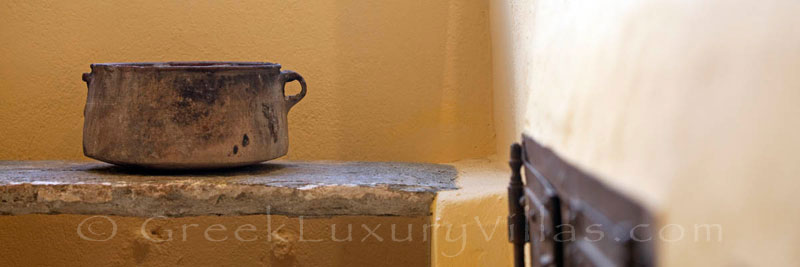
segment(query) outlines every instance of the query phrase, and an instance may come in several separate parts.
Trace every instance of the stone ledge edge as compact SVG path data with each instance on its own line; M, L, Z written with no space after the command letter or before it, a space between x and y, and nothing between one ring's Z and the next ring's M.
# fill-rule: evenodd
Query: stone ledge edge
M212 215L224 216L270 214L292 216L328 216L351 215L397 216L427 216L431 214L430 207L437 193L424 191L408 191L398 190L385 185L368 186L326 185L319 185L297 188L239 184L213 184L193 182L174 182L159 184L32 184L28 183L0 185L0 215L46 214L64 214L107 215L145 217L178 217Z

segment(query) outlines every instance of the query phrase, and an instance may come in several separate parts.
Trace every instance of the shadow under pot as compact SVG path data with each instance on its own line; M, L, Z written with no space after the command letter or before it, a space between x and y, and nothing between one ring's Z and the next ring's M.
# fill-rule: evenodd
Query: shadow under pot
M254 62L167 62L163 63L108 63L91 65L92 73L83 73L83 80L88 84L88 94L84 113L83 148L85 156L112 164L163 169L203 169L233 167L253 164L281 157L288 152L287 112L304 97L307 90L305 80L297 72L280 70L281 64ZM302 89L297 95L285 96L285 83L298 80Z

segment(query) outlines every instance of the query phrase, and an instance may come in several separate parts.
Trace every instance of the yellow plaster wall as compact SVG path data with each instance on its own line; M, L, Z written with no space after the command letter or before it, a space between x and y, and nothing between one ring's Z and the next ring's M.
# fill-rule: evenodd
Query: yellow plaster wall
M459 190L439 192L433 206L431 254L432 266L446 267L451 266L513 266L513 257L512 246L508 241L507 217L508 213L507 187L509 176L509 168L500 162L487 159L477 159L457 162L453 164L459 171Z
M43 1L11 0L0 3L0 159L84 159L81 149L82 115L87 89L80 79L81 73L89 71L89 63L115 62L197 60L264 61L277 62L304 75L309 85L309 95L290 112L290 148L288 159L383 160L445 162L485 156L494 152L494 136L492 120L492 70L488 1L346 1L342 0L308 1L289 0L257 1L164 1L148 0L126 1Z
M20 216L0 216L0 260L3 266L426 266L430 260L430 231L425 233L430 217L402 218L398 217L352 216L341 216L329 218L303 218L274 215L232 216L204 216L166 219L110 216L102 217L83 215L24 215Z
M671 224L659 245L659 260L662 266L789 266L799 262L800 232L795 224L800 220L800 208L796 205L800 154L800 52L799 3L795 1L735 1L723 0L685 1L492 1L492 14L505 14L509 17L492 17L493 39L495 86L508 88L509 92L498 91L495 96L495 113L498 130L497 149L506 149L512 140L518 140L521 129L569 160L644 203L656 214L660 228ZM694 234L695 224L720 224L723 234L706 239L705 233ZM498 118L509 112L514 118L504 121ZM679 238L679 227L685 230L683 238ZM517 103L501 107L499 103Z
M303 74L309 84L309 95L290 112L290 159L373 160L446 162L492 155L494 150L492 61L488 1L347 1L343 0L307 1L29 1L13 0L0 3L0 160L83 159L81 148L82 115L86 94L85 84L79 79L90 63L113 62L210 60L233 61L272 61ZM277 245L267 242L204 242L202 232L191 233L187 242L150 243L137 236L137 228L145 218L112 217L120 223L120 237L107 243L92 243L77 238L73 231L86 216L61 215L53 216L32 215L28 216L0 216L0 250L4 261L10 265L54 264L127 265L251 265L295 263L302 265L382 265L390 261L400 266L423 266L431 263L430 241L405 243L304 243L293 249L297 254L291 261L273 256ZM503 195L477 196L465 205L443 205L437 212L442 223L472 222L472 217L460 214L481 206L480 219L487 222L486 231L498 228L488 243L470 240L468 249L458 257L436 260L440 263L468 263L475 257L487 266L511 255L498 244L505 244L504 219L497 226L496 217L504 212L493 207L504 204ZM381 236L389 235L390 225L411 222L417 232L430 218L369 217L335 218L312 220L308 230L325 232L330 223L352 222L358 231L358 223L381 223ZM212 225L218 222L229 227L251 223L261 231L265 216L180 218L162 221L166 228L184 224ZM471 225L469 235L474 238L484 234ZM430 229L431 239L440 238L438 230ZM272 216L285 221L292 218Z

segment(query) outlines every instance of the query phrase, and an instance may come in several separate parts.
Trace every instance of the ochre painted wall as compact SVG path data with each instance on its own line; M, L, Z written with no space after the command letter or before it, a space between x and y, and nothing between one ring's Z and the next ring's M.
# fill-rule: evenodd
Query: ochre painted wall
M274 215L228 216L205 216L178 218L99 217L84 215L23 215L19 216L0 216L0 261L2 266L428 266L430 259L431 230L427 227L430 217L402 218L398 217L352 216L341 216L329 218L305 218Z
M518 140L521 129L570 161L645 204L658 218L657 231L666 229L658 250L659 262L664 266L789 266L800 262L800 232L796 224L800 216L797 200L800 149L800 36L799 20L800 4L796 1L735 1L723 0L685 1L499 1L492 1L492 14L507 14L492 18L495 85L509 88L509 92L498 91L495 98L495 117L514 115L507 121L496 120L498 131L498 149L506 149L511 140ZM722 236L714 230L709 239L702 227L696 234L695 225L720 225ZM500 106L499 103L517 103L517 106Z
M513 256L512 245L508 241L508 206L507 189L509 178L508 165L499 162L486 159L466 160L454 164L459 171L459 190L439 192L433 207L432 223L434 231L431 242L431 252L432 266L440 267L461 266L513 266Z
M288 159L380 160L446 162L486 156L495 152L492 110L492 78L488 5L487 1L299 1L295 0L277 1L43 1L9 0L0 5L0 159L82 159L81 137L86 88L79 75L89 71L89 63L114 62L211 60L277 62L304 75L309 85L309 94L289 113L290 147Z
M35 1L11 0L0 3L0 160L83 159L81 142L86 88L80 77L95 62L121 62L214 60L223 61L271 61L302 74L309 83L309 95L289 113L290 140L289 159L450 162L462 159L485 157L494 153L492 67L488 1L440 1L300 1L296 0L270 1ZM60 264L105 265L232 265L237 266L298 263L303 266L368 266L394 264L401 266L424 266L431 263L430 241L415 238L413 242L308 242L293 248L295 257L277 258L282 246L267 242L205 242L202 230L190 234L187 239L199 241L153 243L142 239L137 230L145 218L110 217L119 222L119 237L107 242L89 242L78 238L74 228L88 216L60 215L35 215L27 216L0 216L0 250L7 265ZM381 217L336 217L310 220L307 230L324 236L332 223L353 223L356 238L365 233L359 224L380 225L380 236L391 236L391 224L397 224L400 236L407 225L412 224L416 235L431 218ZM205 227L219 223L231 228L248 223L256 225L262 238L265 216L179 218L159 221L167 227L196 224ZM488 258L486 264L508 255L506 249L483 254L489 243L470 242L470 248L457 260ZM506 244L500 229L489 244ZM455 202L441 213L464 211ZM495 212L481 216L494 227ZM275 220L288 221L297 219L272 215ZM447 222L460 222L471 218L463 216ZM502 202L498 195L490 203ZM299 90L294 82L289 90Z

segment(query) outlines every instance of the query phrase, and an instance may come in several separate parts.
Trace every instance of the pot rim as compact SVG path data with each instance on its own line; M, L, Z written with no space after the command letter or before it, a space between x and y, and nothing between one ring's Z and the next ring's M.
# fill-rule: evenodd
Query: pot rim
M225 61L171 61L169 62L133 62L111 63L94 63L89 66L93 69L97 67L120 69L148 69L171 70L222 70L245 69L266 69L279 68L282 66L278 63L262 62L247 62Z

